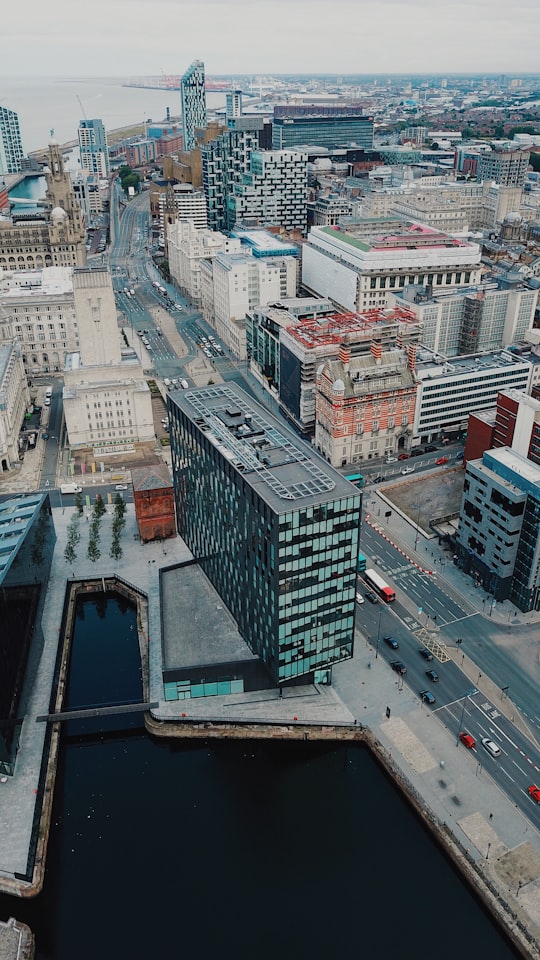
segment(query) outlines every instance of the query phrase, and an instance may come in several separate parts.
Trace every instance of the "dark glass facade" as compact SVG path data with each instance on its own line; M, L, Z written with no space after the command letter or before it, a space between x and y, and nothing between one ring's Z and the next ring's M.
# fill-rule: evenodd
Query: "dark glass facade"
M34 648L37 657L42 644L41 616L56 537L53 524L48 496L35 495L4 501L0 506L0 662L0 773L13 774L21 727L30 690L31 681L26 674L30 648Z
M363 115L360 110L342 107L322 107L305 106L301 107L276 107L274 113L272 139L273 150L284 149L299 145L316 145L330 148L343 148L352 144L357 145L365 151L371 151L373 146L373 117Z
M275 682L282 683L302 677L327 681L332 663L352 657L355 609L356 558L358 553L361 495L341 476L312 453L306 445L239 389L228 385L168 395L174 482L179 532L234 617L249 648L262 659Z

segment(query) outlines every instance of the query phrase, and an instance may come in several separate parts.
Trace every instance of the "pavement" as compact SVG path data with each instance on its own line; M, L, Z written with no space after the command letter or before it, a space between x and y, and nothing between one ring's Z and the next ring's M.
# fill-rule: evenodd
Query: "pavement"
M0 784L0 891L16 892L16 874L25 874L34 812L38 793L45 725L34 720L48 711L67 578L81 579L118 575L145 592L148 598L148 622L143 628L149 652L150 700L161 701L157 716L164 721L180 718L185 711L191 719L283 723L349 725L356 723L369 728L396 767L442 824L446 825L530 933L540 942L540 833L500 791L474 756L460 747L434 713L420 703L413 691L399 682L382 657L376 660L361 629L357 636L354 659L334 666L332 687L288 688L281 699L275 690L240 696L164 703L161 676L160 568L192 558L182 539L140 545L133 505L128 504L122 542L124 555L119 563L108 557L112 509L102 518L102 557L97 565L86 558L84 520L80 521L82 537L76 562L67 569L63 554L74 504L53 509L57 540L43 616L45 643L22 737L14 776ZM436 538L418 537L416 527L393 508L392 525L387 534L410 561L430 568L442 553ZM36 489L39 479L40 439L37 449L27 456L16 475L0 478L0 493L21 493ZM483 593L450 562L437 575L471 609L483 614ZM501 692L485 676L477 683L478 666L465 658L463 668L487 698ZM512 620L529 626L538 639L539 614L523 614L513 609ZM366 510L385 503L384 489L366 494ZM508 620L508 605L494 607L491 618L503 624ZM521 724L519 713L509 700L502 705L516 724Z

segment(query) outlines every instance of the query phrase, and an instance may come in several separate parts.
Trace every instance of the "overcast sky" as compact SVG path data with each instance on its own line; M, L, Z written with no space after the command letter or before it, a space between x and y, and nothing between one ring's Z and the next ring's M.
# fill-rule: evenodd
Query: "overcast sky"
M195 58L204 60L207 76L276 73L443 73L458 72L515 73L540 72L539 42L540 28L540 0L456 0L452 4L433 0L87 0L28 0L19 8L9 4L3 14L0 76L139 76L182 73Z

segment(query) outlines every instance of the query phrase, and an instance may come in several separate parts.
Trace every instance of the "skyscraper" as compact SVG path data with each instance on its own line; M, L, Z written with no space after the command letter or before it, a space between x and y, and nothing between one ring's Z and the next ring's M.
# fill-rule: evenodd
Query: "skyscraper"
M285 424L279 421L232 383L168 394L174 486L179 533L237 621L238 629L253 653L258 655L277 684L308 678L313 682L328 682L332 664L352 657L355 619L355 592L361 506L361 496L350 483L315 454Z
M205 128L207 124L204 63L196 59L181 78L181 100L183 135L183 146L185 151L191 151L196 147L195 134L195 128Z
M22 161L24 156L20 132L18 114L11 110L0 106L0 174L9 174L21 172L22 166Z
M80 120L78 133L81 167L103 179L109 175L109 166L107 136L102 119Z

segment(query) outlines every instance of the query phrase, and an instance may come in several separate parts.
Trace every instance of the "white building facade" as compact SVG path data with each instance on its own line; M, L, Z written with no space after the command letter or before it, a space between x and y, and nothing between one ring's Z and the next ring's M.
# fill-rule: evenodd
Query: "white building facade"
M202 299L201 286L201 263L205 260L211 260L219 253L239 253L241 248L241 241L212 230L198 229L193 220L179 220L168 225L167 240L169 270L174 283L188 296L193 303L200 304Z
M63 370L67 354L79 349L78 325L75 310L73 288L73 267L48 267L41 270L26 270L0 275L0 343L16 340L21 344L21 354L25 373L30 376Z
M370 239L356 237L353 229L335 227L315 227L311 229L302 251L302 283L309 291L331 299L347 310L363 313L368 310L387 306L390 294L412 283L432 286L433 290L465 287L479 282L481 275L481 250L479 245L442 234L420 225L405 222L401 232L388 235L380 234Z
M30 405L30 399L28 386L24 371L21 347L17 342L13 343L0 344L0 476L19 465L19 451L18 442L19 434L24 422L24 416Z

